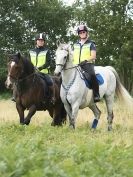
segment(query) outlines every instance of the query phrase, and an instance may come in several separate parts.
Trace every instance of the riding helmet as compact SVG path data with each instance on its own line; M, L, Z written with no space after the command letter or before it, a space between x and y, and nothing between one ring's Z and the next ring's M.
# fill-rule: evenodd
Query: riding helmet
M77 31L78 35L80 31L84 31L88 32L87 26L83 25L79 25L81 26L78 26Z
M35 40L44 40L45 42L45 37L44 33L40 33L36 35Z

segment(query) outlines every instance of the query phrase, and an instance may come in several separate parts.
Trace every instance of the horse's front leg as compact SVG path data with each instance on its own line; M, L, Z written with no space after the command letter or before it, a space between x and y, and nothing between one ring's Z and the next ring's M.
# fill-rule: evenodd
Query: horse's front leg
M71 114L69 118L70 123L69 127L70 125L70 129L71 127L75 129L75 125L77 116L78 115L79 105L76 103L74 103L71 107Z
M16 108L18 112L20 120L20 124L22 124L23 126L24 122L24 109L20 103L16 103Z
M32 105L29 109L28 115L26 117L24 121L25 124L28 125L29 125L30 121L31 121L31 117L35 114L36 110L36 106L34 105Z
M73 129L75 129L75 125L76 119L78 112L79 107L75 105L70 105L72 104L65 103L64 106L68 115L69 119L69 127Z

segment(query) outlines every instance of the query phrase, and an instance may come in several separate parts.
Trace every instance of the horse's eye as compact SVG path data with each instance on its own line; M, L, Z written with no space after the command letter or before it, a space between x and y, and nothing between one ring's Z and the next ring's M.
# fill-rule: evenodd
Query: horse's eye
M67 56L65 56L64 59L67 59Z

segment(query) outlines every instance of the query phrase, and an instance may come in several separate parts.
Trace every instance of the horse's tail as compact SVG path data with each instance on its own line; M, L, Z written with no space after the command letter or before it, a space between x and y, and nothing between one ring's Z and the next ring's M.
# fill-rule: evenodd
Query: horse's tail
M128 106L132 106L131 107L133 106L133 98L132 97L126 89L122 84L121 82L118 74L114 68L110 66L107 66L107 68L113 72L116 78L116 94L118 97L120 101L121 101Z

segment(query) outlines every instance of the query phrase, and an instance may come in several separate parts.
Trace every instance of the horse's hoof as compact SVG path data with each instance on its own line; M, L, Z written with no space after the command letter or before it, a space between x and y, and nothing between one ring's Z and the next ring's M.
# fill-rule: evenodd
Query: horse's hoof
M24 122L20 122L20 125L25 125L25 123Z
M75 125L69 125L69 127L72 131L73 130L75 129Z
M60 123L52 121L51 124L51 126L62 126L62 123Z
M91 132L95 132L96 130L96 128L91 128L90 130Z
M112 127L108 127L108 131L112 131Z
M25 125L29 125L30 121L25 120L24 123Z
M51 122L51 126L55 126L55 123L53 122Z

